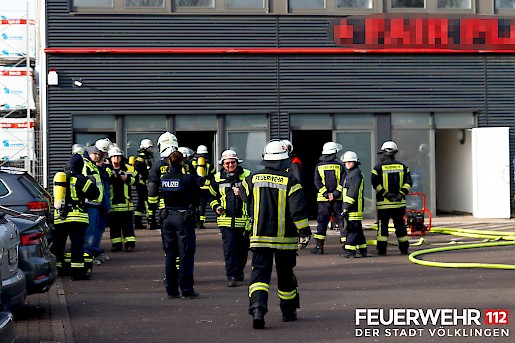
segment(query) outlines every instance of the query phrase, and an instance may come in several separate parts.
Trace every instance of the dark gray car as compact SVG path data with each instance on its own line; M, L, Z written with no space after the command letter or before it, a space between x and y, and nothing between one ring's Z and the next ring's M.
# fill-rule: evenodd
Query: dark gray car
M18 267L18 248L20 241L18 230L14 223L8 219L5 212L0 211L0 274L2 277L1 301L2 305L11 308L20 307L23 303L26 296L26 281L25 274Z
M19 256L18 266L24 273L26 277L26 286L28 295L46 292L54 283L57 276L57 269L56 258L50 251L46 236L48 229L45 217L22 213L0 205L0 212L5 212L7 218L13 222L16 226L20 235Z

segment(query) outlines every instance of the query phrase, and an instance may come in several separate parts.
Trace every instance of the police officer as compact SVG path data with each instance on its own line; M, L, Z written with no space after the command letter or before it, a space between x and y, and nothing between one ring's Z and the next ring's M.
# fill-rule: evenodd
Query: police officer
M149 188L149 194L154 195L160 189L164 203L164 208L159 210L159 217L162 222L162 237L165 254L165 286L169 298L184 298L193 299L198 298L199 293L194 290L194 256L196 248L195 223L195 208L198 204L200 190L198 180L194 175L184 174L182 170L183 156L181 152L175 151L169 155L170 170L162 176L157 189L153 189L153 183ZM176 262L179 258L179 267L177 271ZM179 294L179 286L181 291Z
M56 256L58 269L62 273L64 258L64 252L68 236L70 237L71 245L71 275L73 280L86 280L91 278L91 271L86 268L84 258L84 240L86 228L88 227L88 214L85 201L88 199L96 199L99 195L99 190L92 178L86 178L82 173L84 163L82 155L76 154L72 154L65 168L66 177L67 181L65 194L66 194L65 206L60 210L54 210L54 227L55 231L53 243L51 247L51 252Z
M133 223L133 204L131 196L131 186L138 182L137 172L128 172L128 166L123 163L123 154L120 148L114 146L108 152L108 157L110 162L106 169L110 186L110 194L111 192L109 222L111 243L112 247L111 251L116 252L121 251L123 246L129 252L134 250L136 241Z
M343 223L342 208L342 200L343 182L345 175L345 169L342 163L336 159L336 154L342 148L340 144L333 142L328 142L323 145L322 155L319 159L321 162L317 164L314 176L314 182L315 186L318 191L317 196L318 209L317 224L317 231L314 237L316 240L316 245L311 251L312 254L324 254L324 245L326 237L327 226L332 215L337 225L341 228Z
M409 244L406 226L404 218L406 211L406 202L405 197L409 193L412 186L412 180L409 168L402 163L395 160L395 155L398 151L396 143L392 141L387 141L382 144L379 154L381 155L379 163L373 168L371 176L371 182L373 187L376 191L376 204L378 219L377 250L379 255L386 255L387 251L388 231L389 220L392 219L399 244L398 247L402 255L408 254Z
M158 138L158 147L161 159L158 162L154 163L149 173L147 189L148 189L148 209L147 218L149 222L149 229L152 230L159 229L156 219L156 215L158 208L164 208L164 202L160 201L159 192L156 191L160 184L162 175L163 175L169 171L169 167L168 158L172 152L177 151L178 147L178 142L176 136L169 132L165 132Z
M148 206L148 193L147 188L149 172L152 166L153 160L153 142L149 139L143 139L140 143L140 147L138 150L138 155L134 162L134 170L139 174L139 182L135 184L138 199L134 213L134 225L135 229L146 229L142 222L143 216Z
M219 163L223 169L215 175L209 187L210 197L210 206L218 214L217 223L222 235L225 264L226 275L228 282L228 287L236 287L238 281L243 281L244 277L244 270L247 260L249 243L248 238L244 236L244 230L248 217L247 206L240 197L239 187L244 178L250 175L250 171L241 167L240 164L243 161L238 158L236 151L228 149L223 152Z
M343 185L343 212L345 223L345 230L341 230L341 241L344 252L344 258L356 257L356 251L359 251L362 257L367 257L367 250L366 239L363 232L362 225L364 205L363 191L364 187L364 182L363 175L359 167L360 162L356 153L352 151L347 151L340 158L345 165L347 171Z
M197 150L192 162L194 169L195 167L196 172L200 179L199 180L201 191L200 204L198 214L197 229L204 229L204 223L206 219L206 206L209 199L209 189L210 183L216 171L214 166L211 162L209 156L207 147L204 145L198 145Z
M278 283L278 293L283 322L295 321L297 319L296 310L300 305L297 281L294 272L297 250L299 242L299 234L303 239L303 243L307 244L311 233L308 222L304 192L299 182L290 172L286 171L289 163L287 145L281 140L272 140L266 144L261 164L265 166L263 170L248 176L242 184L242 197L253 211L250 238L250 246L253 253L249 293L250 300L249 313L253 318L253 328L258 329L263 329L265 324L264 317L268 310L267 306L274 255L275 259Z

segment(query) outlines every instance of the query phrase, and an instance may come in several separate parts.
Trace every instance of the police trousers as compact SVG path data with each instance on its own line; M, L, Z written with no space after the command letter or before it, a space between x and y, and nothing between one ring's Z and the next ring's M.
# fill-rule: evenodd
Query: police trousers
M186 216L186 213L174 212L168 214L164 220L161 232L162 234L163 248L165 252L165 262L166 290L169 295L174 295L178 294L178 288L180 288L183 294L188 294L193 292L194 280L193 276L194 270L194 258L196 247L195 222L191 216ZM179 269L176 268L176 259L179 258Z

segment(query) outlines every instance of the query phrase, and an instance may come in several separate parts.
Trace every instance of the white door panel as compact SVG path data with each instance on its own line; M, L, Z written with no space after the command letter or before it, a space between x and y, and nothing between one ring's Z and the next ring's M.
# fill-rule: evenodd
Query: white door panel
M476 128L472 129L472 145L473 189L473 216L477 218L510 218L511 213L510 204L509 132L509 128L505 127L498 127L496 128Z

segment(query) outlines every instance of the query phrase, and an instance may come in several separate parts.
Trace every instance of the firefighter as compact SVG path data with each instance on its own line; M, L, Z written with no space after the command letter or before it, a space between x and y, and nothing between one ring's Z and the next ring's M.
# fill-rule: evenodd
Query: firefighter
M64 182L65 192L65 200L63 205L60 210L55 209L54 214L54 228L55 230L53 243L51 247L51 252L56 256L58 269L61 275L64 261L64 253L68 236L70 237L71 245L71 275L73 280L86 280L91 278L91 271L86 268L84 258L84 242L85 232L89 222L86 204L86 199L97 199L100 194L93 177L87 178L82 174L84 163L83 157L78 154L72 154L65 168L66 178Z
M86 230L84 246L85 251L95 258L94 264L98 265L108 260L100 247L101 240L107 221L106 216L108 215L109 201L109 197L106 204L105 196L109 194L109 188L105 174L105 169L103 168L102 153L97 146L88 146L84 154L84 161L83 174L86 176L92 176L95 180L96 185L100 193L98 198L94 199L87 199L86 204L89 220L89 224Z
M359 167L360 163L357 154L352 151L347 151L340 158L344 164L347 172L343 184L343 213L345 224L345 230L341 230L341 241L344 252L343 256L347 258L352 257L356 257L356 251L359 251L362 257L367 257L367 248L366 239L364 235L362 225L364 205L363 191L364 187L364 182L363 175Z
M110 236L112 248L111 251L117 252L122 250L122 246L129 252L134 250L136 241L133 224L133 205L131 195L131 186L137 183L139 180L137 172L132 173L128 171L128 167L123 163L123 154L120 148L114 146L108 152L108 157L110 161L107 171L111 195L109 220Z
M154 163L149 173L147 189L148 191L148 206L147 219L149 223L149 230L154 230L159 229L156 219L156 213L159 208L164 208L164 203L160 200L159 185L161 181L161 177L169 170L168 158L173 151L177 151L178 147L178 142L176 136L169 132L165 132L158 138L158 147L161 159L158 162Z
M263 170L248 176L243 182L241 194L248 206L252 211L252 221L248 228L250 236L250 246L253 253L249 292L250 303L249 308L249 313L253 318L253 328L258 329L263 329L265 325L264 317L268 310L268 300L274 255L275 257L282 321L286 322L295 321L297 317L296 311L300 306L300 301L297 280L294 273L297 251L299 244L299 236L302 237L301 243L307 246L311 233L308 222L304 193L300 182L286 170L289 163L287 145L281 140L272 140L266 144L261 164L265 166Z
M199 297L199 293L194 290L194 256L196 248L195 223L195 209L198 203L200 193L198 180L194 175L182 173L183 156L181 152L175 150L169 156L170 169L162 177L157 185L163 197L164 207L159 210L159 219L162 223L162 237L165 254L165 286L169 298L179 298L182 294L182 298L194 299ZM177 258L179 262L178 270L176 264Z
M206 206L209 199L209 187L211 180L216 172L215 167L211 162L209 156L207 147L204 145L198 145L197 150L192 162L194 169L195 167L196 172L199 177L199 182L201 191L200 203L198 211L197 229L205 229L204 224L206 217Z
M392 219L399 244L399 249L402 255L408 254L409 244L406 226L404 218L406 211L406 202L405 198L408 194L412 186L412 180L409 168L405 165L395 160L395 155L398 151L396 143L392 141L387 141L382 144L379 154L381 155L380 162L373 168L371 176L371 183L376 192L376 204L378 219L377 250L379 255L386 255L387 251L388 231L389 220Z
M209 186L210 198L210 207L217 213L217 223L222 235L226 275L228 282L228 287L236 287L238 281L243 281L244 277L244 270L247 260L249 243L248 238L244 236L244 231L248 217L247 206L241 199L239 190L242 180L250 174L249 170L243 168L240 164L242 160L238 159L237 153L233 150L225 150L222 154L219 164L222 165L221 171L215 174L213 179Z
M314 237L316 240L316 245L311 251L312 254L324 254L324 245L326 237L327 226L332 215L336 224L341 228L343 223L342 208L342 200L343 182L345 175L345 169L342 163L336 159L336 155L342 147L340 144L333 142L328 142L323 145L322 155L319 159L321 162L317 164L314 176L314 183L317 190L318 215L317 216L317 231Z
M283 140L283 142L287 145L288 149L289 159L290 163L290 167L289 168L293 174L302 185L303 182L303 166L301 161L297 155L293 153L293 147L292 143L288 140Z
M147 188L149 172L152 166L153 160L153 142L149 139L143 139L140 143L140 147L138 150L138 155L134 162L134 170L139 174L139 182L135 184L138 199L134 214L134 225L135 229L146 229L145 225L143 225L142 220L148 206L148 193Z

